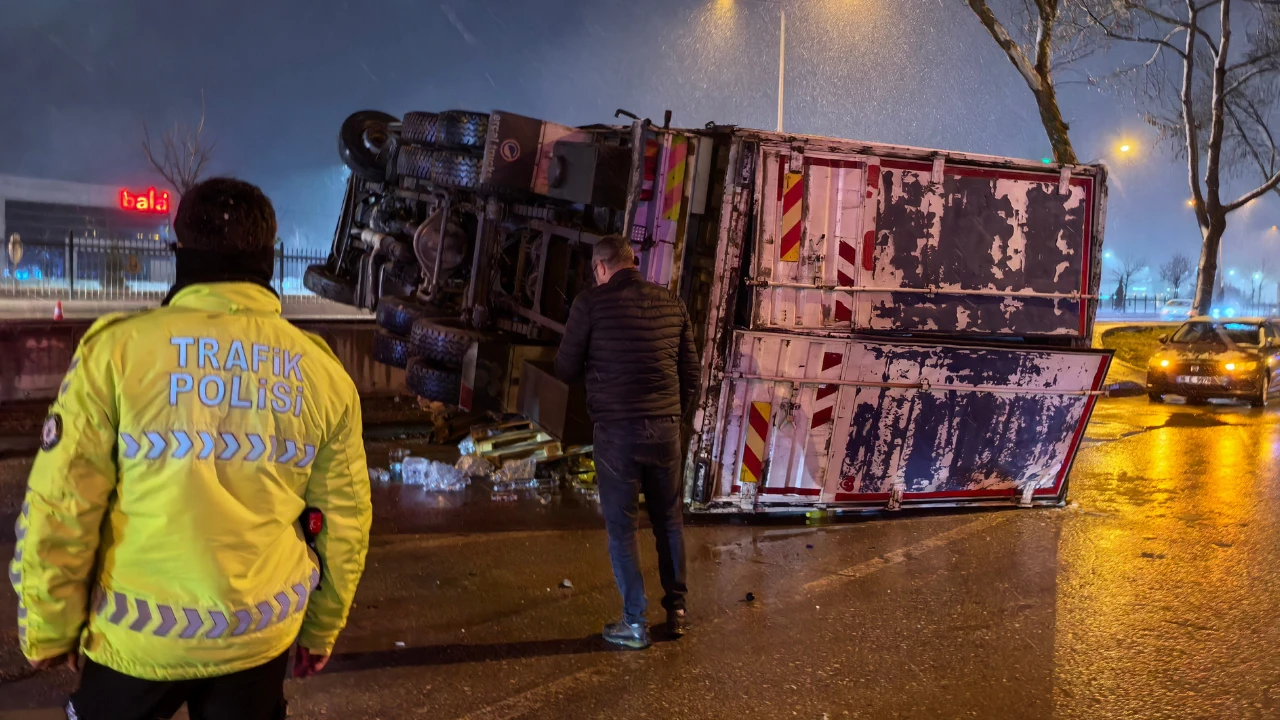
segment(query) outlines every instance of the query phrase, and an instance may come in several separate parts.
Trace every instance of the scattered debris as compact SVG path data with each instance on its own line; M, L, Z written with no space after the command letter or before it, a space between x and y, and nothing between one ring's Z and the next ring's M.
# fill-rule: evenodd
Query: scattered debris
M474 478L487 476L494 472L494 466L482 457L478 455L464 455L459 458L454 467L468 477Z
M394 643L396 647L401 648L405 647L406 643L402 641L397 641Z
M812 544L806 544L806 549L814 549L814 545Z
M368 469L369 475L371 482L385 483L392 481L392 475L388 470L370 466Z
M747 592L744 599L744 602L754 602L755 596L753 592Z
M464 489L469 483L468 477L451 465L416 457L408 457L403 460L402 471L404 484L421 486L431 491L451 491Z
M574 587L573 583L569 579L565 579L560 582L559 587L561 589L573 589Z

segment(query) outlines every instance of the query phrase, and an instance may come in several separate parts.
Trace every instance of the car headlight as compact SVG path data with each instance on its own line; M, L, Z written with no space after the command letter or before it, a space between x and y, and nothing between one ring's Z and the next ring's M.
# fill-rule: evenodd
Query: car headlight
M1258 366L1258 362L1236 362L1234 363L1226 363L1224 366L1228 372L1233 372L1237 371L1242 372L1247 372L1256 370Z

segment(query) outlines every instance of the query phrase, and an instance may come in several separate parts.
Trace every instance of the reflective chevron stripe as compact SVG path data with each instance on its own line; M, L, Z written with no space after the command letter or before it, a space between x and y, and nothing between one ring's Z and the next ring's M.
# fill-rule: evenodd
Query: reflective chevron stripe
M253 462L264 460L300 468L308 468L316 457L316 446L298 441L253 433L240 434L227 432L215 433L177 430L167 431L150 430L138 433L121 432L122 455L125 459L155 461L168 459L183 460L190 457L198 439L200 448L195 457L200 460L215 458L222 461L238 460ZM221 452L216 452L221 442Z
M178 615L175 606L150 601L100 587L95 588L94 613L106 622L136 633L149 633L155 637L169 638L182 625L176 639L189 640L202 636L206 639L222 639L229 630L232 637L256 633L304 612L309 598L319 581L319 572L313 571L307 580L291 584L285 589L272 595L270 599L255 603L250 607L228 612L218 609L181 607L182 619ZM25 608L20 607L19 619L25 619Z

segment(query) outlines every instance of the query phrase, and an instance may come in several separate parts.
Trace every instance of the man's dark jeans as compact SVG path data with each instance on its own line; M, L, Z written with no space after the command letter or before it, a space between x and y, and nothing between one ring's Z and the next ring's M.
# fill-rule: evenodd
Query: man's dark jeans
M665 417L596 423L594 435L594 460L614 573L624 606L624 620L633 623L645 622L647 606L637 544L639 493L643 491L657 547L661 583L665 593L662 604L669 611L684 608L686 595L682 505L682 456L679 418Z

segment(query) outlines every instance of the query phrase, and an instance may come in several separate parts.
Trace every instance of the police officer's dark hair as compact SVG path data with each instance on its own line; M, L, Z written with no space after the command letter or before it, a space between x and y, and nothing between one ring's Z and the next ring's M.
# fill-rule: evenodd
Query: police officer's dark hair
M593 261L603 262L608 269L613 270L628 268L635 266L635 255L630 243L624 236L615 234L602 237L593 247L592 257Z
M237 179L220 177L206 180L195 185L184 193L179 204L174 224L175 234L180 245L185 248L231 253L238 252L259 252L274 248L277 232L277 221L272 203L257 186Z

